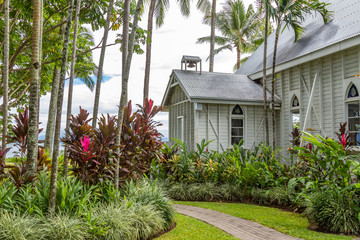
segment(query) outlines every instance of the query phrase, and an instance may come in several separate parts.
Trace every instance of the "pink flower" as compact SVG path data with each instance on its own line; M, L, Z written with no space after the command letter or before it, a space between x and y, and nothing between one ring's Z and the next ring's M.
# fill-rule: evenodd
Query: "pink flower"
M341 139L341 143L343 146L344 149L345 147L347 142L346 139L345 135L343 134Z
M89 152L90 139L89 136L84 136L84 138L79 140L81 141L80 142L83 148L84 152Z

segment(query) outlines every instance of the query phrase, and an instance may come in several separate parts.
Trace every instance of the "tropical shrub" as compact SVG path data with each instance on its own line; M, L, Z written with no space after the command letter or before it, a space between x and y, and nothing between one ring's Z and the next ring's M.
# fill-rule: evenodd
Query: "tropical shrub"
M123 178L127 178L131 177L136 178L142 177L143 174L149 171L152 160L156 158L162 147L161 136L156 127L163 125L153 119L156 114L162 110L162 106L153 106L153 101L151 100L145 99L143 106L137 105L139 109L133 113L131 101L129 101L127 106L124 110L124 116L122 128L121 143L120 169L120 173Z
M43 236L39 230L39 219L25 215L20 214L15 212L11 212L1 211L0 214L0 239L13 240L31 240L42 239Z
M359 214L360 210L359 205L359 195L355 195L354 193L342 191L340 190L332 189L314 193L311 197L310 204L306 211L306 213L311 223L318 227L318 229L324 231L337 233L352 234L359 234L360 230Z

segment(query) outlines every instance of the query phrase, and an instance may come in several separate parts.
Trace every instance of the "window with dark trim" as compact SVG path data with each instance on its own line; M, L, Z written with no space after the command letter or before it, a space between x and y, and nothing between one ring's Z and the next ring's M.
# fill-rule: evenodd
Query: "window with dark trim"
M348 128L349 132L352 133L351 141L355 143L356 146L360 145L360 108L359 95L357 87L353 84L351 84L347 93L346 105Z
M244 137L244 114L242 108L238 105L237 105L233 108L231 116L231 145L235 144L239 144L239 143Z

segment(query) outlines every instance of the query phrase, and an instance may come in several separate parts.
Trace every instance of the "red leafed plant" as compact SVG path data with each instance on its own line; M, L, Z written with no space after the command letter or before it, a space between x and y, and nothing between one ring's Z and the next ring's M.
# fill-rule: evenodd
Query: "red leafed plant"
M132 114L132 108L131 101L128 102L128 106L124 110L124 117L122 129L120 165L120 169L121 177L125 178L129 176L136 177L140 177L149 170L151 162L161 150L162 146L161 137L162 135L158 132L157 127L162 125L162 124L154 120L154 116L162 110L162 106L154 106L152 100L145 99L143 106L137 104L138 110Z
M338 140L337 138L338 143L342 144L344 149L344 150L348 150L351 146L355 145L356 142L351 140L355 137L355 134L351 133L347 130L347 122L343 122L345 123L340 123L340 127L338 131L336 133Z
M66 132L66 137L61 140L68 146L68 152L73 174L79 177L86 184L96 184L107 179L112 179L115 160L113 150L117 148L116 141L117 126L116 125L116 118L109 115L100 117L99 122L99 128L94 130L89 123L92 119L88 119L89 113L80 107L80 113L76 116L72 115L70 121L69 129Z

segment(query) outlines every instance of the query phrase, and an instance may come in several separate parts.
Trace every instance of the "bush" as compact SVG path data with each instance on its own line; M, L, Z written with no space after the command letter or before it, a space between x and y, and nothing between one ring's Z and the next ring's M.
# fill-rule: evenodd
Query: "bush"
M0 239L5 240L33 240L42 239L41 233L39 230L38 225L39 221L35 218L31 217L27 215L22 215L18 213L4 212L0 212Z
M148 180L144 180L136 187L130 188L128 184L128 191L126 192L129 201L133 201L137 203L140 203L144 205L150 205L154 207L156 211L160 212L165 222L166 222L165 227L167 228L172 224L174 216L174 210L168 198L165 194L162 188L158 187L155 181L151 184Z
M306 213L311 223L317 226L319 230L337 233L352 234L359 234L360 226L358 215L359 214L358 199L354 194L347 194L343 192L336 190L329 190L313 194L310 200L310 206L306 209Z
M94 214L99 222L104 222L108 228L107 232L104 237L105 239L112 240L125 239L123 240L147 239L159 232L165 229L166 224L160 212L156 210L153 206L149 205L144 205L140 203L124 203L119 206L111 205L104 207L100 207Z
M254 189L251 194L252 200L253 201L260 204L265 205L285 206L289 206L290 205L290 201L288 192L283 188L279 187L275 187L267 190L261 189Z
M86 224L78 218L74 218L67 215L64 214L60 215L55 215L44 219L44 222L40 226L40 231L44 239L53 240L80 240L87 239L89 236L87 230Z

